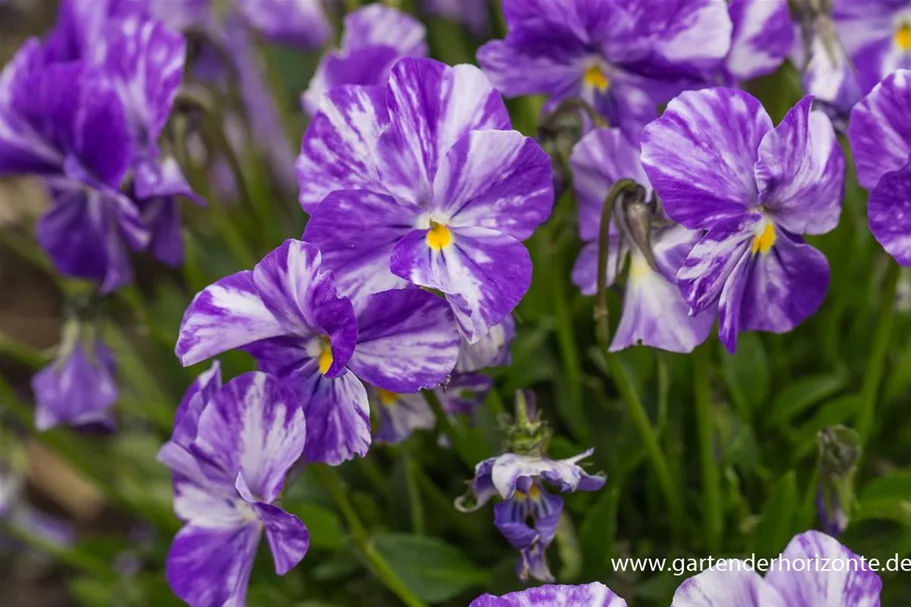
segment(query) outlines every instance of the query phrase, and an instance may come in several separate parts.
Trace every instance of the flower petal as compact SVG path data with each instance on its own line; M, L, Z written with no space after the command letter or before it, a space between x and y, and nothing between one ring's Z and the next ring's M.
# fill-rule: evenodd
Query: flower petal
M285 334L286 330L264 304L254 284L252 271L242 271L217 281L196 295L184 314L175 351L182 364L188 366L216 355L260 340Z
M591 296L597 294L597 283L599 248L598 242L591 242L584 245L580 254L574 265L572 272L572 281L584 295ZM629 248L620 242L620 234L612 228L608 244L608 258L606 272L606 287L615 283L617 272L623 268ZM618 261L618 248L620 252L620 258Z
M406 286L407 282L390 271L390 259L396 244L412 230L422 210L417 206L399 204L388 196L367 191L348 190L330 193L313 213L307 225L303 238L317 247L322 254L322 265L333 272L340 293L359 301L370 294Z
M285 0L244 0L237 5L249 24L273 42L292 45L307 49L319 48L329 42L333 34L333 29L320 0L296 0L292 2Z
M683 93L670 102L662 117L653 122L642 132L642 163L670 218L690 229L709 229L718 220L741 215L747 207L755 206L758 193L753 170L762 137L772 129L772 123L759 101L747 93L730 89L715 88L701 91Z
M381 390L378 397L373 399L373 403L378 403L379 409L379 425L374 435L375 443L398 444L409 438L415 430L433 429L436 424L435 417L422 394L397 394Z
M754 167L759 188L759 202L778 225L795 234L823 234L835 228L839 219L844 191L845 171L845 159L828 116L819 111L812 111L812 97L806 97L787 113L781 124L765 135L759 149L759 159Z
M184 394L178 406L175 416L172 441L188 449L196 437L198 420L200 415L208 402L212 400L217 391L222 387L222 379L220 362L216 360L211 364L210 368L199 374Z
M443 298L423 290L413 288L382 292L370 296L358 317L359 336L356 349L348 367L360 378L380 388L394 392L408 393L437 386L445 381L455 365L459 353L460 339L450 307Z
M494 524L512 546L518 549L528 548L539 536L538 532L528 522L529 512L525 497L518 499L510 499L502 501L494 505Z
M888 76L865 98L854 107L847 135L854 155L859 183L871 191L886 173L900 169L906 165L911 151L911 121L905 112L911 100L911 70L900 70Z
M793 47L795 35L787 0L733 0L729 6L730 15L734 26L731 49L726 60L725 67L729 73L739 80L747 80L768 74L776 70L787 57Z
M305 556L309 547L309 533L303 522L296 516L288 513L280 508L267 504L259 503L254 506L260 519L264 523L266 538L272 553L275 566L275 570L278 575L284 575L298 564Z
M367 48L390 47L396 50L400 56L426 57L428 53L426 39L426 28L421 22L405 12L380 4L371 4L346 14L344 21L344 32L342 38L342 48L349 51Z
M388 79L390 70L397 60L401 58L401 54L394 48L386 46L370 46L347 51L332 51L323 56L313 77L310 81L307 89L301 97L303 107L308 114L315 115L319 111L321 102L328 91L338 87L355 85L362 86L382 86Z
M362 86L342 86L329 91L323 98L318 112L311 121L304 135L300 154L295 165L300 186L299 201L306 212L311 213L329 193L338 190L355 190L366 189L384 193L377 176L378 154L376 141L388 122L384 89L380 87Z
M166 574L169 583L175 594L193 607L221 607L225 605L244 605L247 589L261 533L261 527L254 522L239 527L229 528L204 528L188 524L176 536L167 557Z
M876 239L891 256L902 265L911 267L911 163L898 170L885 174L870 194L868 205L868 215L870 229Z
M793 563L799 560L808 566L799 571L795 568L789 571L778 568L770 570L765 577L768 584L776 588L788 605L804 605L808 607L879 607L882 582L878 574L871 570L868 564L835 539L817 531L808 531L794 537L782 553L781 559ZM824 570L813 565L825 558L828 562L839 561L845 566L840 570L830 567Z
M595 582L581 585L545 585L507 594L501 597L495 597L491 595L485 595L472 602L468 607L551 607L557 605L564 607L626 607L626 602L601 583Z
M236 377L223 386L200 415L195 447L230 475L241 475L257 500L270 503L278 497L288 470L302 455L307 434L304 412L297 397L275 377L261 372L250 372Z
M434 198L430 205L431 213L445 219L447 225L454 228L480 227L496 230L519 240L526 240L549 216L554 203L553 183L550 158L533 139L525 137L516 131L473 131L460 138L442 159L433 184Z
M605 483L605 477L598 475L589 475L576 463L592 454L592 448L577 456L564 460L554 460L544 457L528 456L506 453L496 458L491 469L492 484L503 499L509 499L514 496L520 479L530 479L540 477L563 492L569 492L577 490L591 491L600 488Z
M675 593L671 607L787 607L774 588L767 584L759 574L746 568L747 562L729 559L721 561L724 565L718 569L710 569L684 581Z
M508 112L498 93L479 69L469 65L448 66L430 59L404 58L395 65L386 88L386 103L391 124L379 139L381 180L399 201L420 204L431 200L431 186L443 158L461 137L473 130L507 130L511 128Z
M455 370L459 373L471 373L487 367L506 366L511 363L511 345L515 335L515 320L511 315L507 315L503 322L491 328L489 333L473 344L463 340Z
M443 292L452 306L458 324L469 343L476 343L515 308L530 286L532 266L528 252L522 244L511 237L493 230L478 228L451 230L451 242L443 248L435 249L428 244L428 230L414 230L397 245L392 255L391 268L394 273L418 285L437 289Z

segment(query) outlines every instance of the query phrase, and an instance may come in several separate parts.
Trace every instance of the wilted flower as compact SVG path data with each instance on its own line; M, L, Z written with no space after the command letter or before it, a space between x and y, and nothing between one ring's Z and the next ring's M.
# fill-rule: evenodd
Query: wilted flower
M844 189L845 161L828 116L812 109L812 97L799 102L776 128L758 100L745 92L721 88L682 94L672 101L662 117L643 130L642 163L670 218L687 228L708 230L686 259L677 275L677 282L694 315L718 305L720 314L719 338L728 350L734 352L738 331L761 330L779 333L788 332L817 310L827 292L830 271L824 255L803 241L802 234L824 234L837 226Z
M510 314L530 286L532 268L528 252L522 244L549 215L553 202L550 160L534 141L512 130L505 105L479 69L466 65L450 67L432 60L404 58L395 65L387 87L340 87L330 91L305 135L297 167L303 208L312 214L303 237L322 250L326 267L335 272L341 292L355 297L412 283L441 291L451 306L463 335L474 344Z
M733 31L731 47L724 64L724 80L732 86L736 86L740 81L752 79L775 72L792 50L794 42L794 28L789 11L788 0L732 0L729 4L729 11L733 26Z
M564 607L626 607L626 602L603 584L595 582L581 585L546 585L500 596L484 595L472 601L469 607L553 607L557 606Z
M167 578L174 592L193 607L215 607L244 604L250 575L261 536L264 531L274 559L276 574L283 575L302 560L309 548L309 534L301 520L272 504L280 495L288 469L301 457L305 446L306 426L304 412L296 396L275 378L261 372L245 373L223 386L216 366L200 376L187 393L177 416L172 440L162 447L157 458L170 467L174 474L174 513L187 523L176 536L167 558Z
M879 607L882 581L866 562L830 536L816 531L807 531L794 537L779 557L782 564L770 569L764 578L753 570L749 561L726 560L724 566L705 571L683 582L674 595L671 607L711 607L715 605L730 607L762 607L782 605L795 607ZM842 568L827 567L820 563L842 563Z
M854 486L854 477L861 450L859 436L855 431L843 426L826 427L816 436L819 449L819 482L817 496L817 512L824 531L837 538L847 527L855 501Z
M67 325L55 360L32 377L32 387L35 397L35 425L40 430L46 430L58 425L84 426L92 423L113 428L114 420L111 410L119 395L115 379L116 368L113 353L86 327L80 327L74 320Z
M329 51L322 59L302 98L304 109L311 115L316 114L323 96L330 88L342 85L382 85L388 81L392 65L402 57L426 57L428 53L425 37L426 29L423 24L404 12L379 4L371 4L350 13L344 19L345 26L340 49Z
M867 213L871 232L889 254L902 265L911 265L911 190L911 165L907 162L911 149L911 120L906 111L911 95L911 70L899 70L886 78L864 99L857 105L852 113L848 134L855 160L858 178L861 185L870 191Z
M608 119L611 125L623 128L632 136L657 115L657 107L684 89L703 85L720 67L730 48L732 27L726 3L718 0L649 1L645 0L504 0L503 9L509 29L506 39L488 42L478 52L478 60L496 88L509 97L534 94L549 94L552 105L570 97L582 98Z
M299 396L308 418L307 460L336 464L366 452L370 444L369 402L362 380L389 391L406 393L434 387L445 381L457 360L459 340L448 306L437 295L418 289L393 290L374 294L358 305L357 313L349 300L337 294L333 274L322 269L320 252L310 244L290 240L261 260L253 271L243 271L221 279L198 294L188 308L181 325L176 354L185 367L231 349L246 348L258 361L262 369L286 380Z
M713 309L689 316L689 308L676 285L676 275L686 257L703 233L675 225L656 212L655 203L640 202L643 211L633 216L622 204L615 207L610 228L606 285L612 284L629 257L629 269L625 292L622 317L609 349L615 351L640 344L675 352L690 352L707 338L714 323ZM624 178L643 186L646 198L652 198L652 189L639 161L639 150L619 128L593 130L574 149L571 159L573 182L579 201L580 235L585 244L573 270L573 282L588 296L597 292L600 223L606 196L613 185Z

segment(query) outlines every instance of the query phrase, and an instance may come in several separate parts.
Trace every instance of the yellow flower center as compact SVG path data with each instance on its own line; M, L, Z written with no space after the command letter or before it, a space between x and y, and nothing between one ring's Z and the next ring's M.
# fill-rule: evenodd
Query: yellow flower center
M606 92L610 85L610 81L604 72L598 66L592 66L586 70L583 76L583 82L587 85L601 92Z
M383 406L389 407L395 405L398 400L398 394L384 389L378 389L378 394L380 402Z
M527 499L537 500L540 494L540 490L537 484L532 484L527 493L517 490L514 495L514 497L516 500L521 502Z
M452 235L450 231L445 225L432 221L430 223L430 229L427 235L427 242L429 247L436 250L441 250L451 244L452 240Z
M754 237L752 245L752 253L765 253L771 249L776 239L776 234L773 226L770 222L766 224L762 234Z
M895 37L895 43L904 51L911 51L911 23L905 22L896 30Z
M334 360L331 347L331 343L328 336L322 336L322 349L319 358L319 370L324 376L329 370L332 365Z
M651 269L649 266L648 262L642 254L634 253L631 259L629 273L629 279L632 280L641 279L649 275Z

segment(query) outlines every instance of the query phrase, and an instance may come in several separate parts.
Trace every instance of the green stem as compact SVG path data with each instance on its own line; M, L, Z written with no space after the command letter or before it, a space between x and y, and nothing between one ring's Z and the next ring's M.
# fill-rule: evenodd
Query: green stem
M423 504L417 479L417 474L418 466L412 453L407 453L404 457L404 469L409 502L412 532L416 535L424 535L426 532L425 515Z
M439 400L434 392L430 390L423 390L422 392L428 405L434 414L439 430L449 438L455 451L459 458L469 469L474 470L477 460L472 454L471 450L465 441L465 437L452 423L449 417L444 410Z
M605 200L602 212L599 240L598 274L597 281L598 291L595 311L596 335L599 345L603 351L608 370L627 408L628 414L636 427L644 444L648 457L655 472L669 509L673 531L678 537L682 537L683 523L683 510L682 501L673 482L665 456L660 447L658 438L642 402L632 385L621 362L610 350L610 336L607 299L607 286L606 282L609 244L609 229L613 208L619 196L635 192L639 186L631 180L625 179L617 182L612 186Z
M336 471L332 468L318 465L313 467L316 474L327 488L346 521L357 549L376 575L384 584L393 593L408 607L425 607L425 605L404 583L391 567L376 550L372 543L366 530L349 500Z
M704 526L706 547L710 554L718 554L721 544L723 525L720 495L720 477L715 455L714 432L714 421L711 398L711 381L710 352L707 345L703 345L694 352L694 387L703 487Z
M869 351L868 362L861 393L861 407L857 415L856 426L862 445L866 445L873 427L878 392L885 369L885 364L892 331L895 294L900 271L900 266L890 258L876 325L871 346Z

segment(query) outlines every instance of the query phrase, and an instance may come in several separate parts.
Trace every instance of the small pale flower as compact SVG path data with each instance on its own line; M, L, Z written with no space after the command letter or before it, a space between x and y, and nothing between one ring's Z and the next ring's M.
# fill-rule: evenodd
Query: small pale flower
M594 583L579 585L546 585L500 596L484 595L472 601L469 607L619 607L626 607L626 602L601 583Z

